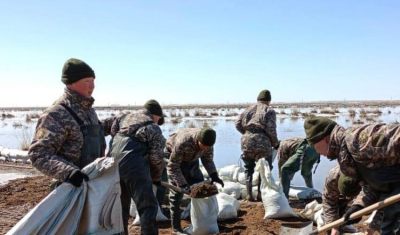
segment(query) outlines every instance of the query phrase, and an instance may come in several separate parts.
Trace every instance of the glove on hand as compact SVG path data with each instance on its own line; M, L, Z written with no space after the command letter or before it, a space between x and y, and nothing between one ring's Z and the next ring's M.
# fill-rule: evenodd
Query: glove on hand
M345 213L343 217L344 217L344 221L345 221L347 225L353 224L357 223L361 221L362 217L361 217L354 219L350 220L349 218L351 214L360 210L364 208L360 205L354 205L350 207Z
M157 186L161 186L161 181L153 181L153 184Z
M182 193L186 194L190 194L191 192L191 191L190 187L186 184L184 185L183 185L180 187L182 191Z
M80 187L82 183L83 179L85 179L85 181L89 181L89 177L84 173L79 170L76 169L72 171L67 179L68 183L69 182L76 187Z
M224 182L221 180L216 172L215 172L210 175L211 179L211 184L215 183L213 182L219 183L223 188L224 186Z

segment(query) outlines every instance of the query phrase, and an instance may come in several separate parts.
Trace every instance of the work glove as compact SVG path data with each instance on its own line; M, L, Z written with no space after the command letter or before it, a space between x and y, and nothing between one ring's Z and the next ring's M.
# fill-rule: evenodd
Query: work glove
M184 185L183 185L180 187L182 191L182 193L186 194L190 194L191 192L191 191L190 187L186 184Z
M161 186L161 181L153 181L153 184L157 186Z
M344 220L347 225L353 224L357 223L361 221L362 217L361 217L354 219L350 220L349 218L351 214L360 210L364 208L360 205L354 205L350 207L345 213L343 217L344 217Z
M215 172L210 175L211 179L211 184L215 183L214 182L218 183L223 187L224 187L224 183L219 177L217 172Z
M76 187L80 187L83 181L83 178L85 181L89 181L89 177L84 173L77 169L74 169L70 174L67 179L67 181Z

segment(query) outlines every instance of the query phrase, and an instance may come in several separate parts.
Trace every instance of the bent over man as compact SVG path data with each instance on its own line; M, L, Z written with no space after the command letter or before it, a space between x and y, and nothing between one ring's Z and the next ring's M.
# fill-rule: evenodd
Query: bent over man
M199 158L204 166L213 182L216 182L224 186L223 181L219 178L213 159L213 146L216 140L216 134L214 130L210 128L199 129L195 128L187 128L179 130L175 133L171 134L166 143L165 151L169 159L167 166L168 177L171 184L175 185L187 191L190 191L190 186L197 183L204 181L204 177L199 167ZM172 226L175 234L182 234L180 205L182 200L183 194L170 190L169 199L170 197L170 209Z

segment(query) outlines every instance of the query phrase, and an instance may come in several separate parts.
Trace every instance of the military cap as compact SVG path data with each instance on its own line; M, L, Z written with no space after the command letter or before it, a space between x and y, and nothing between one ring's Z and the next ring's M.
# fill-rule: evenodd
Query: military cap
M324 117L311 117L306 119L304 123L304 127L306 134L306 138L310 145L312 145L318 142L324 138L326 136L330 134L333 129L337 124L336 122L328 118Z
M360 180L359 180L355 178L344 175L341 172L339 177L338 184L338 188L341 194L347 197L353 197L357 196L360 192L361 191Z
M95 78L95 74L91 67L83 61L75 58L71 58L66 61L63 67L62 72L62 79L61 79L64 84L71 84L80 80L84 78L91 77Z
M262 90L259 94L257 98L257 101L271 101L271 95L269 90Z
M152 99L153 100L149 100L145 103L144 108L150 111L151 114L156 115L162 117L163 115L162 107L161 106L156 100Z
M209 128L203 128L198 134L197 138L203 145L208 146L212 146L215 144L216 138L216 133L213 129Z

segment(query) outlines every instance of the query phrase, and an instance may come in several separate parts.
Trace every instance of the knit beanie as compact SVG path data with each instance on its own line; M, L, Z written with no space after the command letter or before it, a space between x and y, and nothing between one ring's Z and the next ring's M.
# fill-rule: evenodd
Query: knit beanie
M215 144L216 138L216 133L213 129L209 128L204 128L198 133L197 140L201 142L203 145L208 146L212 146Z
M156 115L162 117L163 115L162 107L160 105L157 101L152 99L152 100L147 101L144 106L145 109L149 110L151 114Z
M330 134L333 129L337 124L336 122L328 118L322 117L310 117L312 118L307 118L304 123L304 127L306 134L306 138L310 145L312 145L318 142Z
M360 181L357 179L352 177L346 176L340 173L339 179L338 182L338 188L341 194L347 197L353 197L357 196L360 192L361 190Z
M262 90L259 94L257 98L257 101L271 101L271 95L269 90Z
M84 78L91 77L95 78L95 74L91 67L83 61L80 60L75 58L70 58L72 59L67 60L64 65L62 71L62 79L61 79L64 84L71 84L78 81L79 80Z

